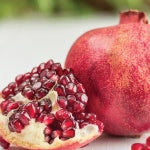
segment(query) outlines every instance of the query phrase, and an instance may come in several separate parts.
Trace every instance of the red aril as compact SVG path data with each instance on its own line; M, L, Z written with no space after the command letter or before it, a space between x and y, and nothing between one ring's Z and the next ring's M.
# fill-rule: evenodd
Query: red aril
M144 145L140 143L136 143L132 145L131 150L143 150L144 146Z
M0 144L4 149L8 149L10 145L10 144L1 137L0 138Z
M146 144L150 147L150 135L146 140Z

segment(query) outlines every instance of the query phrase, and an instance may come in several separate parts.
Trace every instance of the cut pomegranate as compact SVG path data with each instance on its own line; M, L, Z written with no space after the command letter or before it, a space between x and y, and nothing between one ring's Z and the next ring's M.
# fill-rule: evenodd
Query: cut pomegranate
M37 67L33 68L31 72L29 72L16 76L15 82L11 82L2 92L2 97L0 97L0 107L1 111L0 116L0 133L2 137L12 144L20 146L29 149L41 149L58 150L63 148L64 150L75 149L81 147L87 144L91 141L100 136L103 130L103 124L99 122L94 114L89 114L85 112L85 110L88 99L83 86L75 77L71 69L63 69L59 63L54 63L51 59L46 63L42 63Z

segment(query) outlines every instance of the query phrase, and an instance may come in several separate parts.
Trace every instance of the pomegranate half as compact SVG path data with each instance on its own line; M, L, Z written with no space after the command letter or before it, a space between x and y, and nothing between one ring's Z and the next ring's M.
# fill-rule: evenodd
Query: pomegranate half
M142 12L134 11L130 10L120 14L120 21L119 25L114 26L95 29L87 32L80 37L76 41L71 48L66 59L65 66L73 69L76 76L80 82L82 82L87 91L89 97L88 106L88 110L91 112L96 113L98 118L104 123L105 127L104 131L110 134L116 135L127 136L132 136L139 135L146 131L150 130L150 26L147 19L146 15Z
M83 146L87 144L96 138L100 136L103 130L103 124L96 119L96 115L91 113L86 113L85 110L88 99L84 87L78 81L75 77L72 70L68 69L62 69L60 63L54 63L52 59L47 62L41 64L37 67L33 68L31 72L19 75L15 78L15 82L11 82L7 87L2 90L2 94L0 96L0 134L5 140L1 139L0 142L3 147L8 147L9 143L18 146L29 149L66 150L72 150Z

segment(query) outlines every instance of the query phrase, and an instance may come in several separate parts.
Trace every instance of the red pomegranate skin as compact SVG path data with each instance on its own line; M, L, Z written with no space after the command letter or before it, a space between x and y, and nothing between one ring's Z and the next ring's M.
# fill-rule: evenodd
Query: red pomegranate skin
M100 120L104 122L105 128L105 132L113 135L130 136L140 135L150 129L150 27L147 20L146 16L143 12L133 11L127 11L120 14L120 21L119 25L114 26L95 29L87 32L77 39L71 48L68 54L66 59L65 66L73 69L76 75L80 82L82 82L87 91L89 98L88 107L88 111L96 113Z

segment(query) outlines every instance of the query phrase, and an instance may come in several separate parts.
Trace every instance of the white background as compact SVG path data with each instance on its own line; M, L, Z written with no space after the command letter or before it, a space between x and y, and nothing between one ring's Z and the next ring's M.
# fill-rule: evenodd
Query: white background
M0 90L10 82L14 80L14 77L18 74L26 72L31 70L33 66L35 66L51 58L55 60L55 62L61 62L63 65L68 51L70 47L77 37L86 31L90 29L111 25L114 25L118 23L118 17L114 16L107 16L103 16L91 17L86 18L64 19L40 19L35 19L15 20L4 20L0 22L0 82ZM143 143L147 135L144 135L140 138L135 139L131 138L127 138L111 137L105 135L90 144L86 147L82 148L82 150L130 150L131 143L142 141Z

